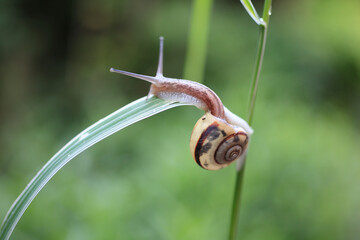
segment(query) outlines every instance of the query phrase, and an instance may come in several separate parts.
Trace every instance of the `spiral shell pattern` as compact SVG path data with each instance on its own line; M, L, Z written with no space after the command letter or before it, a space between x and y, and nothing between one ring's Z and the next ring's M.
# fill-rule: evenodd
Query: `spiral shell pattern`
M193 130L190 142L190 148L196 162L202 167L209 170L217 170L227 166L239 158L246 150L248 143L248 134L241 128L235 127L223 120L215 117L209 113L206 113L203 117L198 120Z

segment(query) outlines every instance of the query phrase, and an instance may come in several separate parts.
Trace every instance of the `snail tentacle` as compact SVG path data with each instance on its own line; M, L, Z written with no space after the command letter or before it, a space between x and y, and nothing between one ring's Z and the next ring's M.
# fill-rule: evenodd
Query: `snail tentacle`
M158 67L156 75L156 77L160 77L163 76L163 47L164 37L161 36L160 39L160 43L159 56Z

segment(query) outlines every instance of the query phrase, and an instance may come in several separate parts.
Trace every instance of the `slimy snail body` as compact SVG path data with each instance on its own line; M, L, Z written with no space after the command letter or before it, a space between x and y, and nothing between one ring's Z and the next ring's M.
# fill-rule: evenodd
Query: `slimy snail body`
M237 160L245 157L250 137L253 131L246 121L229 111L222 103L219 97L209 88L202 84L188 80L169 78L163 76L163 37L160 37L160 47L159 62L156 76L153 77L124 71L111 68L110 71L144 80L152 83L150 88L149 95L154 95L161 99L175 101L189 104L206 111L206 114L200 118L193 129L190 141L190 149L195 160L201 167L210 170L216 170L227 166Z

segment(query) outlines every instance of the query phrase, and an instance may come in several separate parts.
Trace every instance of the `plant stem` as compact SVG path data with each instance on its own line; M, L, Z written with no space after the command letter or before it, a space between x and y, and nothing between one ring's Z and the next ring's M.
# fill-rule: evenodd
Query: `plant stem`
M184 79L187 79L195 81L202 82L204 73L206 54L207 44L207 40L209 25L210 16L212 7L213 0L193 0L193 9L190 29L188 41L188 46L185 64L184 75Z
M249 125L252 125L252 121L253 117L255 104L257 93L259 79L265 50L266 41L269 19L271 8L271 0L265 0L263 15L262 23L259 25L260 29L260 35L257 56L256 60L254 73L250 88L249 99L249 106L247 118ZM237 172L234 193L230 226L229 235L229 240L233 240L237 239L239 222L240 211L242 192L244 172L245 170L246 157L243 164L243 166Z
M246 158L241 169L237 172L236 177L235 187L234 194L232 209L229 236L229 240L234 240L237 238L239 218L241 202L242 187L243 183L243 178L245 167Z
M254 111L257 93L260 74L262 66L263 59L265 48L267 33L267 27L264 25L260 25L260 36L258 49L255 67L254 77L253 78L251 84L249 96L249 102L247 120L250 126L252 122Z

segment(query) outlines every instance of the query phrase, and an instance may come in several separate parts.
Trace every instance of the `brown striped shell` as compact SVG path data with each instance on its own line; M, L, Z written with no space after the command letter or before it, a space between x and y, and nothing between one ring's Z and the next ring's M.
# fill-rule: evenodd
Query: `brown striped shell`
M207 113L198 120L193 130L190 141L190 149L196 162L202 167L209 170L217 170L227 166L236 160L240 158L241 155L245 153L249 139L247 133L241 128L232 126L223 120L215 117L209 113Z

